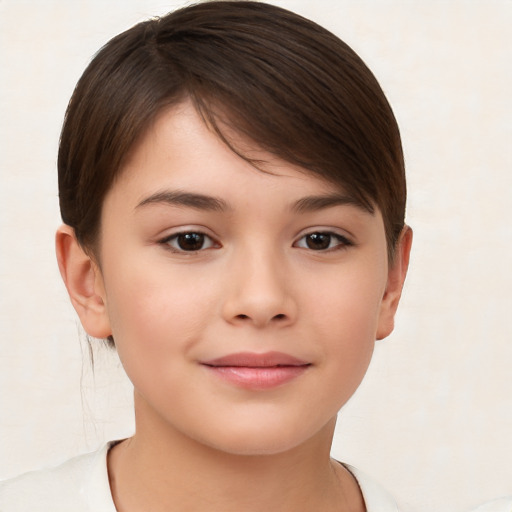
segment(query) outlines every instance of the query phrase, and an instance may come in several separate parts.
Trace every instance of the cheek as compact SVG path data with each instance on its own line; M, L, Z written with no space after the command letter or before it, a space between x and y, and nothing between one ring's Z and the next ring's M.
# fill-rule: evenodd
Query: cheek
M111 273L106 288L108 312L115 342L123 362L129 363L128 358L147 359L151 357L156 358L180 350L186 350L195 343L212 313L211 308L216 302L214 298L214 284L205 280L199 286L182 272L170 272L168 266L153 265L141 267L134 264L119 266Z
M355 267L341 276L332 276L322 289L316 289L315 293L310 295L309 307L315 312L310 318L314 323L314 329L318 334L318 338L324 340L323 353L324 362L330 369L329 375L336 383L342 380L346 389L355 389L366 371L373 352L377 329L381 302L385 287L386 273L378 266L365 266L362 271Z
M375 340L375 336L380 307L386 284L386 272L381 265L355 265L338 272L334 272L322 279L323 286L317 286L320 280L310 283L308 297L308 308L314 308L319 327L326 333L332 332L345 333L344 338L359 340L369 337Z

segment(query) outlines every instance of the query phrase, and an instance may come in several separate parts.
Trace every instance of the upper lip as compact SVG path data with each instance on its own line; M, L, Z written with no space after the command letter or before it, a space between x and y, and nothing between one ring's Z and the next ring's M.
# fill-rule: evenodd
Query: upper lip
M261 368L281 366L304 366L310 363L285 353L272 351L264 353L244 352L230 354L206 361L202 361L202 364L214 367L248 367Z

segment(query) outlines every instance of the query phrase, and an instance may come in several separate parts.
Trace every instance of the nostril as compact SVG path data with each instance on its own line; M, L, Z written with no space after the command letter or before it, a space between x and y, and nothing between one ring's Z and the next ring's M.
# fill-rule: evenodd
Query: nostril
M282 320L286 318L287 317L283 314L278 314L274 316L274 319L277 320Z
M250 318L246 315L244 314L240 314L236 316L236 318L244 320Z

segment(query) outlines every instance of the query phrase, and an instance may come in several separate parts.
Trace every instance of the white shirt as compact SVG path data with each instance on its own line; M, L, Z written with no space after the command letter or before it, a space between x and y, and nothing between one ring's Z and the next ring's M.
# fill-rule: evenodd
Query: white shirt
M507 497L495 500L482 505L472 511L473 512L512 512L512 495L511 497Z
M112 443L108 443L99 451L74 458L55 468L32 472L0 483L0 512L116 512L110 488L107 467L107 453ZM378 485L358 470L350 466L345 466L357 479L365 501L367 512L400 512L395 501Z

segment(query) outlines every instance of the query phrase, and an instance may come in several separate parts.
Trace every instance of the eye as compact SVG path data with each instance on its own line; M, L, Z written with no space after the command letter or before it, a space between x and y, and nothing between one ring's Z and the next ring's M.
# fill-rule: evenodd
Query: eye
M317 251L325 251L334 249L340 249L344 247L352 245L352 244L345 236L330 232L312 232L299 239L295 244L296 247L309 249Z
M189 232L182 232L174 234L162 240L160 243L169 246L169 248L175 252L195 252L217 246L213 239L204 233L191 231Z

